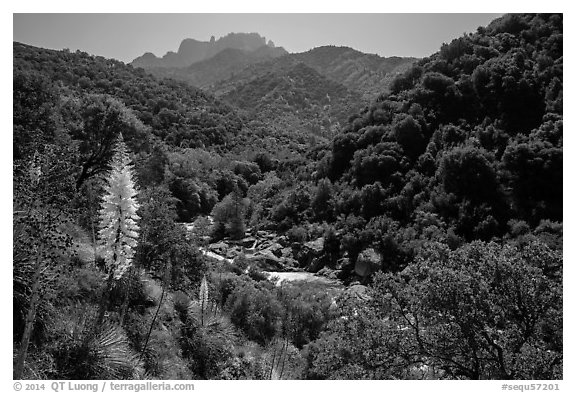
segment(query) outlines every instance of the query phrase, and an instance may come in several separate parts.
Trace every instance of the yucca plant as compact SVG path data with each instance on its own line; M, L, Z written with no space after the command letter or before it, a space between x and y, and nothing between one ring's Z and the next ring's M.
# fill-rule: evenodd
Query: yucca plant
M95 335L92 328L96 313L95 308L78 303L69 306L62 310L62 318L55 323L54 330L57 334L53 339L50 350L57 364L58 374L55 378L80 379L139 379L145 373L136 353L132 350L125 332L119 324L106 321Z
M91 347L94 358L92 369L93 375L100 379L139 379L143 372L143 367L139 360L137 355L133 352L129 346L129 342L123 329L118 325L109 323L104 326L96 337L91 341Z
M191 369L201 378L218 378L227 361L233 356L233 351L236 334L233 326L229 319L215 303L210 301L206 277L204 277L201 284L198 298L188 304L186 320L182 342L183 354L191 363Z
M214 302L210 302L209 295L209 291L206 276L204 276L201 282L198 299L190 302L188 306L188 320L193 326L206 332L220 337L224 339L233 339L235 335L235 331L228 317L224 315L220 307Z
M136 197L137 193L132 172L133 170L126 146L120 133L118 137L105 190L105 194L102 201L100 213L100 225L99 236L103 254L109 274L107 285L107 289L102 298L96 324L97 329L102 324L105 312L109 302L109 296L115 280L119 280L131 267L136 248L139 229L137 222L139 217L136 213L139 207Z

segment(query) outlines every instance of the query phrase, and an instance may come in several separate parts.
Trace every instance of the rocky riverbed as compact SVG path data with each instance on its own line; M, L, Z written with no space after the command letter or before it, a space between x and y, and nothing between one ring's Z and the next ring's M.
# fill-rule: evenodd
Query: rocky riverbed
M199 249L204 255L215 260L232 264L238 263L244 266L252 266L256 267L268 276L269 280L274 281L278 287L285 284L312 286L330 295L334 302L344 291L366 301L369 297L367 293L367 287L357 282L347 286L338 278L341 270L324 267L321 262L324 244L324 239L320 238L304 243L291 243L287 237L268 231L255 231L247 230L245 238L238 240L224 239L214 243L209 243L209 238L205 236L202 240L206 244ZM186 224L187 230L192 234L194 230L194 224Z
M255 231L247 230L245 238L238 240L226 239L200 247L201 252L205 255L216 260L231 263L238 262L249 266L253 266L266 273L272 278L277 279L278 286L283 282L307 281L332 286L341 286L342 284L338 278L339 271L325 268L321 264L320 260L323 250L325 240L321 237L312 241L301 243L290 242L286 236L276 234L272 232L263 230ZM186 224L186 228L190 232L194 231L194 224Z

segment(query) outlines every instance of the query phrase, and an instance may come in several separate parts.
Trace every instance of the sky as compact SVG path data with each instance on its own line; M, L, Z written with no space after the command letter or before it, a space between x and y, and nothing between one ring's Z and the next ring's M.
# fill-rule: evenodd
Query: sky
M467 32L475 32L478 26L485 26L502 14L471 13L465 14L387 14L383 13L347 14L293 14L283 13L267 14L249 13L233 14L227 13L197 14L128 14L124 13L108 14L30 14L14 13L13 18L13 40L42 48L80 50L93 54L120 60L127 63L146 52L151 52L160 57L169 51L177 51L181 41L187 37L207 42L212 35L217 39L231 32L258 33L292 53L305 51L322 45L348 46L366 53L374 53L384 57L395 56L425 57L437 51L443 43L449 42Z

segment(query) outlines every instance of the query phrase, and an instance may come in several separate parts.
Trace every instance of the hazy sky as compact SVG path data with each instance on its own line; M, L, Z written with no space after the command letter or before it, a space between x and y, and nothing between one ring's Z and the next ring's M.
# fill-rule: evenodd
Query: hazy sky
M146 52L151 52L160 57L168 51L176 51L183 38L194 38L205 42L213 35L218 38L232 32L256 32L291 52L302 52L315 47L325 45L349 46L366 53L374 53L384 56L405 56L424 57L437 51L442 43L448 42L466 32L474 32L478 26L484 26L501 14L221 14L13 14L13 40L44 48L80 50L93 54L129 62Z

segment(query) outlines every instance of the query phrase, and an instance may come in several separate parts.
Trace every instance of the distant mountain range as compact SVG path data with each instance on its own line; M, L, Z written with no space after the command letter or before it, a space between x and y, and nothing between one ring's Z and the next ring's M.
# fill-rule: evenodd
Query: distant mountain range
M384 58L374 54L366 54L348 47L323 46L301 53L289 54L266 61L256 62L252 65L240 69L226 79L222 79L211 87L211 91L217 95L221 95L241 84L259 77L264 74L302 63L314 70L321 75L343 85L349 89L359 92L363 98L369 101L375 98L380 94L387 91L390 84L394 77L404 72L418 59L395 57ZM190 81L196 70L191 67L179 72L175 79L187 81L195 85ZM204 86L194 85L198 87Z
M158 77L174 79L184 81L196 87L207 89L217 82L228 79L241 71L245 68L251 65L273 59L288 54L283 48L278 48L267 46L262 46L254 51L249 51L233 48L227 48L219 52L215 55L205 60L194 63L186 67L162 67L148 68L147 71Z
M148 53L134 60L131 65L135 67L141 67L156 77L174 79L204 90L239 109L248 116L250 127L254 129L265 129L268 136L288 133L294 135L314 135L321 138L331 138L347 120L350 115L357 112L381 94L389 91L389 86L394 78L409 68L418 59L395 57L384 58L375 54L366 54L348 47L326 46L314 48L306 52L291 54L256 33L232 33L217 40L213 37L208 43L186 38L182 43L177 53L171 52L160 58Z
M232 33L217 40L212 37L209 43L185 38L177 53L169 52L161 59L148 52L131 63L134 67L141 67L158 77L169 78L184 81L196 87L208 90L217 95L225 94L242 84L278 69L284 70L297 64L302 63L316 71L321 75L360 93L364 99L370 100L387 91L389 85L395 76L402 73L418 59L414 58L390 57L386 58L375 54L367 54L348 47L326 46L318 47L302 53L289 54L284 48L275 46L271 41L266 42L265 38L256 33Z
M149 52L148 52L132 61L131 65L146 69L161 68L186 67L198 62L209 59L221 52L228 49L233 49L247 52L248 53L264 48L269 49L271 53L278 53L283 54L288 53L282 48L275 48L273 41L268 41L257 33L230 33L224 37L220 37L217 41L213 35L210 41L200 41L188 38L182 41L177 52L170 51L160 58Z

